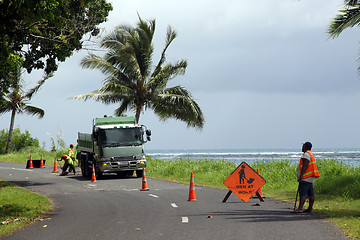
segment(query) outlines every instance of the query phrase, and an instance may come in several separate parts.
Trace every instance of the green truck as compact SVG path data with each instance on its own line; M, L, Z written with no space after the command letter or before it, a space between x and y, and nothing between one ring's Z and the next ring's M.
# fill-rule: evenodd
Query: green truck
M94 165L96 176L98 178L102 178L103 174L110 173L115 173L119 176L132 176L135 170L137 177L142 177L144 168L146 167L146 162L143 145L150 140L151 131L147 129L144 125L140 125L136 123L135 117L105 117L101 118L95 118L93 121L92 133L78 133L78 158L81 162L82 175L85 177L92 177L92 166Z

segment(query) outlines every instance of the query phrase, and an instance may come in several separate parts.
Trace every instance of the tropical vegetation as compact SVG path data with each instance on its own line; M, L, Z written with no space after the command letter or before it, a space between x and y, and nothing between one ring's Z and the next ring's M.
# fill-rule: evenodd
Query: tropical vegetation
M38 139L32 137L28 130L26 130L22 133L19 127L13 130L12 137L12 143L10 147L10 152L18 152L27 148L31 147L35 147L39 148L40 147ZM9 131L4 129L0 131L0 154L4 154L5 153L5 149L7 144Z
M67 58L72 55L73 51L81 49L90 37L98 35L100 31L97 25L105 21L109 13L112 9L112 5L104 0L74 0L70 1L54 0L1 0L0 5L0 103L4 95L8 92L9 82L8 75L12 68L11 54L21 56L24 62L23 66L29 73L34 69L44 69L47 74L56 71L58 66L58 62L63 62ZM87 33L89 37L86 40L84 37Z
M119 103L119 107L115 111L115 115L119 116L129 110L134 111L137 122L139 122L140 114L147 109L152 109L161 121L170 118L174 118L185 122L188 127L202 128L204 124L204 116L199 106L190 93L182 86L167 87L169 81L179 75L184 74L187 66L187 61L183 60L173 63L166 63L166 51L176 37L177 33L170 25L167 30L166 41L159 60L153 68L152 59L154 51L153 40L155 29L155 20L144 21L139 17L139 21L136 27L125 25L116 27L114 31L103 38L100 46L108 52L102 57L94 54L90 54L81 61L82 68L98 69L107 76L103 81L104 86L91 93L75 96L72 98L86 100L91 99L102 102L106 104L115 103Z
M17 67L15 72L10 72L8 76L10 80L10 92L4 99L4 105L0 105L0 114L11 112L10 125L8 133L8 138L5 149L4 154L9 153L11 146L12 136L15 120L16 114L22 113L26 113L30 115L38 116L39 118L43 117L45 113L43 109L32 105L31 106L29 102L33 96L40 88L48 78L52 77L51 73L47 75L41 80L38 83L35 87L26 92L23 89L23 80L21 79L22 71L22 66L23 62L21 60L17 63Z

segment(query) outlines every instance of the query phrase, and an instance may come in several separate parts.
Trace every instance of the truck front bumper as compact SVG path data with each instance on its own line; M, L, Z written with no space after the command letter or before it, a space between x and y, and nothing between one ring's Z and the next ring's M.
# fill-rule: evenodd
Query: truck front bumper
M146 167L146 160L132 160L130 161L120 161L102 162L100 166L100 171L104 173L112 173L124 171L141 170Z

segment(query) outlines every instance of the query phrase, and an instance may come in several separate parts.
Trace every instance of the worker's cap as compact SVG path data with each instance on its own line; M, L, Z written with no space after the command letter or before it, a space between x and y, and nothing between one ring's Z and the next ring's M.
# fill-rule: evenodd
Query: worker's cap
M70 144L70 148L74 147L73 146L73 144Z
M66 155L61 155L63 156L60 158L65 159L68 157Z
M303 148L304 147L307 149L311 149L312 148L312 144L310 142L306 142L303 144Z

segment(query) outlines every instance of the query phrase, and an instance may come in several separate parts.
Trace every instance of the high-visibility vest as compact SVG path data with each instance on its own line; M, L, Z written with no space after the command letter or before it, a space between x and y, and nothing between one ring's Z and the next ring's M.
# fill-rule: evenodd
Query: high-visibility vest
M73 165L73 161L70 156L67 156L66 160L68 160L68 164Z
M305 151L310 154L311 160L309 162L306 172L303 174L302 179L304 179L310 177L318 178L320 176L319 173L315 160L315 158L311 152L311 151L307 150L309 151ZM300 160L300 173L302 172L303 162L302 157Z
M68 151L69 155L71 158L75 158L76 157L73 149L71 148L69 148Z

